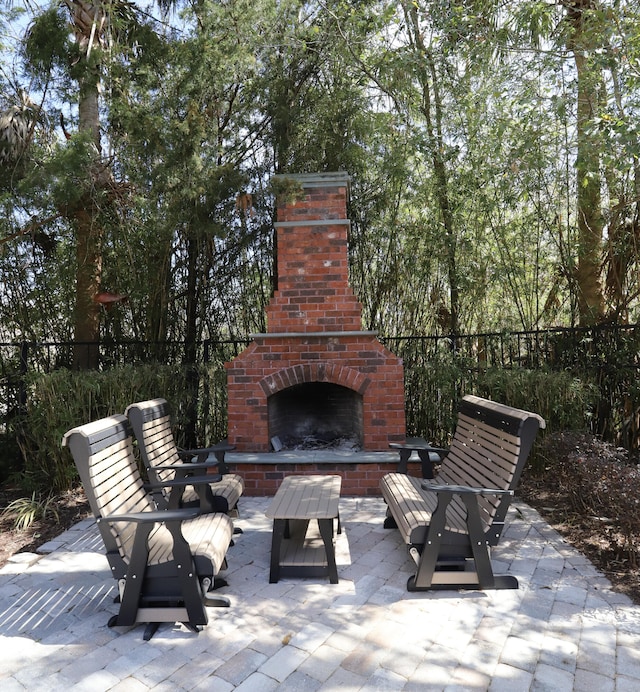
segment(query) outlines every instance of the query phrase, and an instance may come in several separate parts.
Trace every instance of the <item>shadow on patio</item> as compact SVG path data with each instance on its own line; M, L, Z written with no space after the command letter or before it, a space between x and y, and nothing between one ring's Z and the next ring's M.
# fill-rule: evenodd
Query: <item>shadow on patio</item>
M42 549L54 551L42 556L20 555L0 571L0 645L3 651L0 674L3 689L34 689L40 682L50 689L151 689L161 685L174 689L257 690L464 689L519 690L638 689L640 680L640 609L614 591L588 560L563 541L530 507L517 502L511 508L502 542L492 555L498 569L517 575L521 588L512 591L407 593L405 586L413 565L397 532L383 529L384 505L382 499L345 497L340 499L343 533L335 538L339 583L331 586L326 579L283 579L275 584L268 584L271 524L264 514L269 498L242 498L239 524L244 530L229 551L228 586L222 590L232 601L231 609L209 609L209 624L197 636L180 625L162 625L151 642L142 642L143 627L109 629L105 623L115 611L116 582L111 578L95 524L86 520Z

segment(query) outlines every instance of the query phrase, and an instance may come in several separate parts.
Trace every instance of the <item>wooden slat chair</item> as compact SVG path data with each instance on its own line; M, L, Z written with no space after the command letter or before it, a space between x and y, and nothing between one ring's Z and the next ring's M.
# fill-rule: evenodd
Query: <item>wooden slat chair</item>
M238 501L244 490L244 481L238 474L226 473L227 469L224 459L224 452L231 447L223 443L209 448L197 450L178 450L172 430L168 404L165 399L159 398L132 404L124 411L130 422L137 440L141 458L151 482L158 486L163 486L161 501L170 508L183 507L199 507L204 511L223 512L236 517ZM184 479L185 483L180 492L167 488L164 484L175 479ZM199 482L196 486L186 484L189 477L195 477L200 481L211 470L217 470L218 474L208 474L208 483ZM205 461L211 454L215 455L215 461Z
M479 588L518 588L517 579L510 575L494 575L490 560L490 548L498 544L511 500L538 430L545 427L545 421L538 415L473 396L465 396L460 405L457 425L448 453L444 457L436 477L432 480L425 480L400 473L388 473L381 480L381 490L387 505L386 528L398 528L417 566L417 572L408 579L408 591L438 589Z
M210 594L218 572L226 567L226 554L232 538L233 526L231 519L224 513L201 514L198 509L159 510L151 495L145 489L134 454L130 426L126 416L116 415L69 430L61 442L71 451L87 497L105 545L107 558L119 588L120 612L109 620L108 626L132 626L137 623L148 623L144 637L148 641L161 622L181 622L196 631L208 621L205 606L229 607L228 599Z

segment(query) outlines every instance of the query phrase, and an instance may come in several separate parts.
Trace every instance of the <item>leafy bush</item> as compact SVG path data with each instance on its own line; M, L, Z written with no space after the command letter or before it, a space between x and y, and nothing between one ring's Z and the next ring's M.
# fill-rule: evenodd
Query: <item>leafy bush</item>
M195 400L199 406L198 417L200 425L196 432L201 439L220 439L226 431L226 400L219 367L202 368L197 371L198 391L192 390L193 372L184 367L152 364L121 367L102 372L58 370L49 374L34 376L29 383L28 409L22 425L21 446L25 466L20 483L28 490L50 489L58 491L73 487L77 480L77 473L70 454L60 446L64 433L74 427L107 416L123 412L130 403L151 398L161 397L170 401L179 439L185 424L187 406ZM199 436L212 435L208 438Z
M12 516L15 528L19 530L24 530L29 528L35 521L40 519L44 520L59 521L59 517L56 505L57 497L50 493L46 496L40 496L34 491L31 498L19 498L9 503L2 513L4 515Z
M467 394L473 394L537 413L545 419L548 432L566 430L587 430L597 396L596 386L586 378L581 379L565 371L553 371L549 369L503 368L496 367L480 369L463 359L444 353L427 363L405 368L407 430L409 434L422 436L437 444L446 445L455 427L457 416L457 405L460 398Z
M551 475L567 498L572 508L581 515L598 517L603 523L611 543L626 554L632 566L636 566L640 555L640 468L630 460L627 451L604 442L588 434L568 432L548 436L539 453L545 460L545 473Z
M479 373L474 393L512 406L537 413L545 419L548 432L568 430L586 430L597 395L597 388L586 379L578 378L566 371L554 371L542 368L533 370L523 368L507 369L491 368Z

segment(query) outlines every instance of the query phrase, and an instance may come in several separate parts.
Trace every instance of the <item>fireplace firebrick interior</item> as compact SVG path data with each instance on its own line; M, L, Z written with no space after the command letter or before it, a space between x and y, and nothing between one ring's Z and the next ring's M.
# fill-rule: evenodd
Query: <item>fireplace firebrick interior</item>
M236 359L226 364L228 388L228 440L240 452L269 452L273 436L355 437L364 451L388 450L389 443L405 441L404 382L402 361L384 347L373 332L362 330L360 305L348 282L348 232L347 205L349 178L343 173L286 176L288 194L278 198L276 227L278 286L267 308L267 333L252 335L253 341Z
M284 389L268 398L269 431L270 439L278 437L284 449L338 448L355 451L362 449L363 435L363 409L362 396L350 389L342 386L324 382L309 382Z

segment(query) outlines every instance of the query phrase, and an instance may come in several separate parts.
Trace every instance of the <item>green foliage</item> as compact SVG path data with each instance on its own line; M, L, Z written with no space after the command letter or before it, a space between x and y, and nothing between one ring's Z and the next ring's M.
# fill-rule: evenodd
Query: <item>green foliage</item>
M407 434L423 436L434 443L446 446L455 427L457 416L457 403L465 394L473 394L537 413L545 419L548 432L567 430L587 430L598 398L598 389L586 376L581 378L564 371L553 371L545 368L532 370L524 368L503 369L495 367L479 369L468 360L443 351L423 365L405 368Z
M579 377L565 371L555 371L545 368L533 370L522 368L505 369L491 368L478 373L476 388L474 393L519 408L537 413L543 417L547 423L547 431L576 430L586 429L598 395L598 390L594 382L590 382L587 376Z
M92 183L91 170L96 164L96 151L90 132L79 132L73 134L68 141L55 147L39 174L45 174L44 180L48 182L48 193L56 207L63 209L69 209L80 205L89 208L88 203L92 195L94 204L100 205L99 192Z
M13 516L14 520L14 525L17 530L28 530L34 522L38 520L57 522L59 517L56 507L56 497L51 493L45 496L39 494L34 491L30 498L19 498L10 502L3 511L3 515Z
M72 50L68 23L61 5L54 5L35 17L27 32L24 44L24 57L36 77L45 82L54 66L67 69Z
M304 192L301 183L292 178L282 177L272 179L269 186L270 190L276 199L282 204L295 204L295 202L304 198Z
M174 422L178 430L178 441L185 421L185 411L193 395L185 366L140 365L115 368L104 372L78 372L62 370L32 378L29 387L29 406L22 425L22 451L26 463L22 483L26 487L39 489L48 488L59 491L73 487L77 480L77 473L70 455L61 446L62 437L70 429L99 418L123 412L130 403L151 398L164 397L172 405ZM199 369L200 395L205 407L200 412L200 438L215 441L224 437L226 428L226 405L222 366ZM220 410L225 412L224 420L220 421Z

